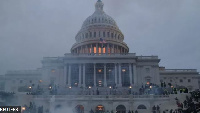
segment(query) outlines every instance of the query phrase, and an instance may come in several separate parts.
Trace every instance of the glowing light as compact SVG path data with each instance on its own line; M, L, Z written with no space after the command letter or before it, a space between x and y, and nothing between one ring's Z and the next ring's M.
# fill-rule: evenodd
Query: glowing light
M55 69L52 69L51 72L54 73L55 71Z
M122 68L122 72L125 72L127 70L123 69Z
M89 89L91 89L91 86L89 86Z
M109 86L110 89L113 87Z
M173 86L170 87L173 88Z
M29 90L30 89L33 87L29 86Z
M149 87L152 88L152 86Z
M110 72L113 70L109 69L109 73Z
M149 83L151 82L147 82L147 85L151 84Z
M128 87L131 89L132 87L133 86Z
M98 72L102 72L101 68L100 70L99 68Z
M69 86L69 90L70 89L73 87Z
M22 111L25 111L27 109L24 107L22 107Z
M51 87L50 85L49 89L53 88Z
M78 83L75 83L76 86Z

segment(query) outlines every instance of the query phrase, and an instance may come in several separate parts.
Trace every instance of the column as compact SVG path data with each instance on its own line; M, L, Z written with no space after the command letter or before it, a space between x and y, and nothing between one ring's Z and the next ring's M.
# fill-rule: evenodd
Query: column
M122 72L121 68L121 64L119 62L119 82L118 86L122 86L122 81L121 72Z
M65 87L67 80L67 66L65 64L64 69L64 84L63 84Z
M91 53L94 53L94 48L92 44L91 45Z
M114 43L112 46L112 53L114 53Z
M104 64L104 87L107 87L107 83L106 76L106 64Z
M71 86L71 65L69 63L69 65L68 78L68 86Z
M96 87L96 64L94 64L94 87Z
M79 64L79 82L78 86L81 87L81 64Z
M89 53L88 49L88 45L86 45L86 53L88 54Z
M131 62L129 65L129 70L130 82L130 86L132 86L132 73Z
M96 53L98 56L99 52L99 47L97 42L96 47Z
M115 62L115 85L117 85L117 64Z
M104 49L103 44L104 43L101 43L101 54L105 54L103 52L103 47Z
M81 45L80 49L82 50L80 50L81 52L79 53L83 53L83 49Z
M116 51L117 55L119 53L118 49L120 48L117 46Z
M106 44L106 54L108 54L108 50L109 44Z
M83 64L83 87L87 86L85 84L85 64Z
M133 69L134 77L134 84L136 87L138 83L137 82L137 74L136 65L133 65Z

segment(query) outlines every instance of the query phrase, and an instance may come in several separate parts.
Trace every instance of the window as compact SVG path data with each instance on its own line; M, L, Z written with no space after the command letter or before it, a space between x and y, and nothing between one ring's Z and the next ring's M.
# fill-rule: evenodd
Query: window
M114 36L114 34L112 32L111 35L112 39Z
M90 37L92 37L92 32L90 32Z
M86 38L88 38L88 33L86 33Z
M191 79L188 79L188 82L191 82Z
M183 81L181 78L180 80L181 84Z
M96 32L94 32L94 37L96 37Z
M150 69L148 68L146 68L146 72L149 73L150 71Z
M108 37L110 37L110 32L107 32Z
M103 32L103 37L105 37L105 32Z

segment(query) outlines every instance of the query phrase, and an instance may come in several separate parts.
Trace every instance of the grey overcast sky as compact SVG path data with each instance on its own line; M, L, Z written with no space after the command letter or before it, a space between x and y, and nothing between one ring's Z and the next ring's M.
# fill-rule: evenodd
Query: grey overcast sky
M94 12L94 5L97 0L0 0L0 74L5 74L7 70L26 70L40 68L41 66L41 61L43 57L53 57L62 56L66 53L69 53L72 45L75 41L75 34L79 31L84 20ZM124 41L128 44L131 53L135 53L138 55L148 56L153 55L158 55L161 60L160 65L172 69L196 69L200 70L200 0L103 0L104 4L104 11L109 15L114 18L125 37Z

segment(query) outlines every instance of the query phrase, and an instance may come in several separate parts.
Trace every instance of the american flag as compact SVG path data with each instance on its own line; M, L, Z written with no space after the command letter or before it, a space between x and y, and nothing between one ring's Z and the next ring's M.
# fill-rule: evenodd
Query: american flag
M106 43L106 41L102 38L100 38L100 43Z

